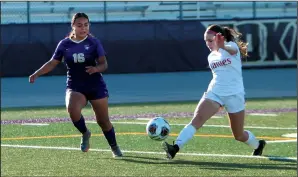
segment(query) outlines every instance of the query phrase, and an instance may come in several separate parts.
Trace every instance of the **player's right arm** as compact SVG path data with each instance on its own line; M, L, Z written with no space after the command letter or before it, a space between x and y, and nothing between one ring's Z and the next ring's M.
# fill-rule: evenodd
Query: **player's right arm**
M63 51L62 47L64 47L61 45L62 41L60 41L56 48L56 49L52 58L47 62L31 75L29 77L29 82L33 84L36 79L36 78L47 73L51 71L62 61L63 55Z
M35 79L40 76L45 74L53 70L60 62L61 61L54 59L52 59L47 62L41 67L31 75L29 77L29 81L30 83L34 83Z

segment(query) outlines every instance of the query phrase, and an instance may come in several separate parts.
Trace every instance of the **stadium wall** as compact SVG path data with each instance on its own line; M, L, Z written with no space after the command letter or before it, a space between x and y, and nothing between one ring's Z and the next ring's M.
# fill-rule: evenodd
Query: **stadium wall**
M207 70L208 66L206 58L209 52L203 39L203 35L207 26L214 23L231 26L239 30L243 35L243 39L249 42L249 53L250 57L245 60L243 64L245 68L266 67L283 67L288 66L293 67L297 67L297 27L295 18L285 18L283 19L258 19L232 20L216 20L218 21L206 20L168 21L145 21L123 22L92 23L91 32L101 40L107 53L107 57L109 65L108 74L131 73L146 73ZM36 70L45 62L50 59L55 48L59 41L67 35L70 30L70 24L66 23L56 24L10 24L1 26L1 40L2 45L0 49L1 67L1 77L16 77L27 76ZM65 75L66 71L64 65L60 65L48 75Z

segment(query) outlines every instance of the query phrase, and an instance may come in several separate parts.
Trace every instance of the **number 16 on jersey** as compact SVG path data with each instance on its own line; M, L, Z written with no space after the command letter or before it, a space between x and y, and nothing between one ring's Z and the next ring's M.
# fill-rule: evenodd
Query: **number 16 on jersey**
M85 60L84 53L74 53L73 55L74 63L81 63L85 62Z

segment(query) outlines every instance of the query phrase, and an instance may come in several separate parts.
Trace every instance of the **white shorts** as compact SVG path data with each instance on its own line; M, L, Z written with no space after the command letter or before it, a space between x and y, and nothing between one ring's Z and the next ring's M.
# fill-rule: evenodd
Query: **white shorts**
M205 92L202 98L203 99L207 98L208 99L212 100L218 103L225 108L228 113L236 113L241 111L245 109L245 100L244 93L239 93L234 95L226 96L220 96L210 91L206 92Z

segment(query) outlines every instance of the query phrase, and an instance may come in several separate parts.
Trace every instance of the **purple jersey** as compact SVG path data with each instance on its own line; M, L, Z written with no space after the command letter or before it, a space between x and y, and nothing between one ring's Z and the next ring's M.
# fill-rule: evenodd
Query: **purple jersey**
M79 42L74 41L69 38L66 38L60 41L52 57L52 58L60 61L64 60L67 68L67 88L74 89L84 89L91 88L89 89L96 88L105 88L106 85L102 77L101 73L94 73L90 75L86 71L86 66L96 66L96 62L98 58L105 55L105 52L99 40L94 37L88 35L85 39Z

